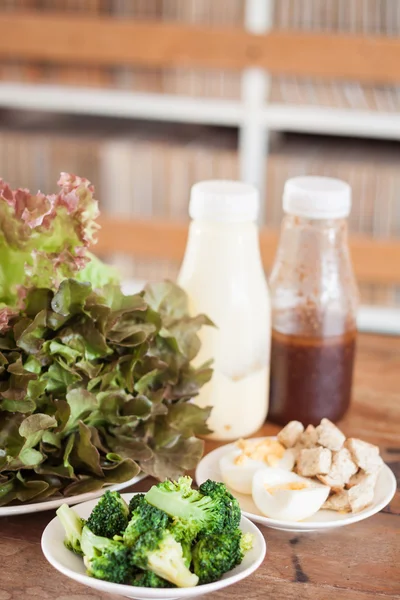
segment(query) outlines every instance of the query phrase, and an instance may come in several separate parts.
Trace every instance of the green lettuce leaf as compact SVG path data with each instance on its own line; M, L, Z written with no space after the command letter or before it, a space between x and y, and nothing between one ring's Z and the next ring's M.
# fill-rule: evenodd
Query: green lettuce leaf
M148 304L155 312L159 313L165 325L188 316L189 311L188 306L188 299L186 293L177 285L169 281L165 281L149 284L145 288L144 298Z
M118 285L120 281L120 277L116 269L111 266L104 263L97 257L90 252L86 252L87 264L79 271L74 275L76 280L83 283L90 282L93 288L101 290L106 286L111 284L114 285Z
M118 286L108 285L97 291L89 283L66 278L56 287L37 287L27 291L22 309L6 311L0 323L0 505L44 499L56 495L71 495L100 489L105 485L129 480L141 470L161 479L174 478L195 467L203 452L203 442L196 437L210 433L206 424L211 410L189 402L210 378L212 371L208 363L196 369L191 363L200 348L198 333L201 327L213 325L206 316L189 316L187 297L183 291L170 281L149 286L140 294L125 297Z
M203 455L204 447L204 441L193 437L191 438L179 438L172 445L165 447L154 453L151 459L142 463L141 464L144 470L151 475L162 481L166 478L170 478L175 480L184 472L195 468Z

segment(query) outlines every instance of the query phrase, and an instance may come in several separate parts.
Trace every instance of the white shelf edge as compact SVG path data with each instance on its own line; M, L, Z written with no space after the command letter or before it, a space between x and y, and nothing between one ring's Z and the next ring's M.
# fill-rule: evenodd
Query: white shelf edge
M14 83L0 83L0 107L90 115L132 118L229 126L241 126L245 121L245 105L240 101L198 98L171 95L129 92L120 90L109 90L52 85L38 85ZM385 113L369 111L348 110L329 107L270 104L253 113L252 118L258 120L260 125L272 130L366 137L372 138L400 140L400 113Z
M199 99L172 95L139 93L120 90L110 90L51 85L37 85L13 83L0 83L0 106L8 108L103 116L147 119L217 125L238 125L242 118L242 107L239 101L235 101L212 99Z
M261 120L264 126L272 130L335 135L342 135L371 138L400 140L400 113L389 113L348 109L342 109L331 107L271 104L263 109Z
M362 332L392 335L400 335L400 308L377 306L361 305L358 312L357 322L358 330Z

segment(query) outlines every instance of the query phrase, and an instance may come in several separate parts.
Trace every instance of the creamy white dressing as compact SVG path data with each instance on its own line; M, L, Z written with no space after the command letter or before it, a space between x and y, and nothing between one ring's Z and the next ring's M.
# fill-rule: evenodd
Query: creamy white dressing
M221 440L235 439L251 435L264 423L267 414L269 382L270 324L270 305L268 289L260 257L257 226L252 221L233 223L193 221L190 227L189 239L178 282L188 293L191 305L191 314L205 313L214 321L216 328L204 327L200 334L202 348L194 364L199 365L214 357L214 374L212 380L202 388L200 395L193 400L200 406L213 406L209 424L214 433L210 437Z

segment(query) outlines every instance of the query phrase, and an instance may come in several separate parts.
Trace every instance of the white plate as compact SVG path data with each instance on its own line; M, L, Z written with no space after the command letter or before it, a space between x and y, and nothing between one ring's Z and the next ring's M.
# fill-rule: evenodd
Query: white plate
M0 516L9 516L21 514L25 514L50 510L58 508L63 504L67 504L71 506L78 503L95 499L101 496L106 490L115 491L122 490L144 479L147 475L142 473L126 481L121 483L105 486L99 490L67 497L58 497L53 499L49 499L34 503L17 504L13 505L0 507Z
M300 522L294 522L272 519L264 516L255 505L251 495L245 495L229 490L238 499L243 515L253 521L262 525L276 529L293 532L298 531L312 531L335 528L355 523L371 516L383 509L392 499L396 491L396 479L392 472L386 464L380 472L375 489L373 504L361 512L354 514L347 513L343 514L329 510L320 510L314 515ZM217 481L223 481L219 467L220 458L226 453L236 448L234 443L223 446L206 455L199 464L196 470L196 481L198 485L209 479ZM260 441L266 438L256 438Z
M242 517L240 527L244 532L253 534L254 538L253 548L246 554L241 564L226 574L217 582L202 585L192 588L183 588L157 589L132 586L112 583L93 578L86 575L85 569L82 558L67 550L63 543L64 531L58 518L53 519L47 526L43 533L41 543L43 553L50 564L59 571L71 579L100 591L104 592L142 600L170 600L174 598L183 599L204 594L215 591L233 584L245 578L255 571L263 562L266 552L266 543L260 531L247 519ZM77 505L74 509L82 518L87 518L96 504L96 500ZM128 502L136 494L123 494L123 498Z

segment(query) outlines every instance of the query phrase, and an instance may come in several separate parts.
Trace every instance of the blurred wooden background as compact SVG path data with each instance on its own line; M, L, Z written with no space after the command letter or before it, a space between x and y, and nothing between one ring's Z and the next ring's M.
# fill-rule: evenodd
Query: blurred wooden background
M398 171L400 128L400 2L396 0L136 0L4 0L0 4L0 174L12 184L51 192L61 169L87 176L96 186L103 213L99 251L120 266L128 278L151 279L176 274L185 243L189 189L196 180L212 178L241 178L257 184L263 195L261 246L266 269L270 266L276 243L276 232L282 216L281 197L285 179L294 175L313 174L341 177L353 187L353 209L350 220L352 252L364 303L400 307L400 176Z

